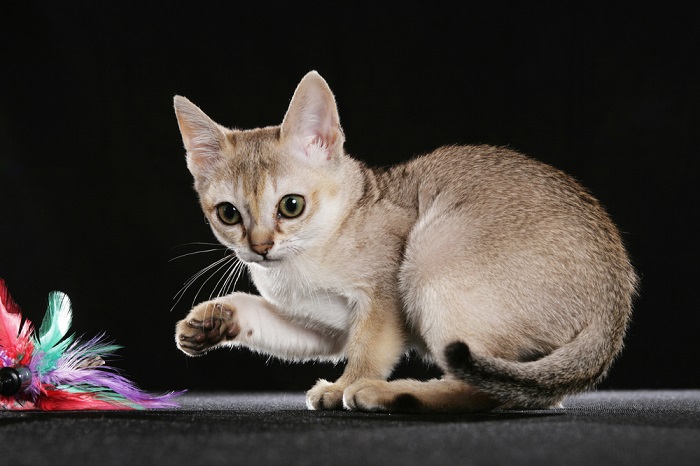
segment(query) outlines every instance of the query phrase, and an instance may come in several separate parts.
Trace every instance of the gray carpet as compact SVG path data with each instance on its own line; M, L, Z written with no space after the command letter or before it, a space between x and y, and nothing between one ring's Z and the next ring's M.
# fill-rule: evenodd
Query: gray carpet
M563 409L544 411L514 411L472 415L388 415L345 412L314 412L305 410L303 393L190 393L180 398L181 408L161 411L79 412L0 412L1 465L47 464L62 465L195 465L268 464L291 465L400 464L404 465L489 464L616 464L653 465L700 464L700 391L601 391L570 398Z

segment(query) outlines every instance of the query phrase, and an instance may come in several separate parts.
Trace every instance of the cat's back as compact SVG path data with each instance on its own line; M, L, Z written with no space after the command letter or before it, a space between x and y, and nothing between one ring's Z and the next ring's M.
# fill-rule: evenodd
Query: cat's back
M480 197L482 201L488 198L514 201L518 204L527 203L532 200L532 196L538 196L542 202L557 204L568 201L568 197L590 196L584 188L570 176L551 166L509 149L485 145L472 145L468 146L445 146L407 163L406 170L414 176L419 177L421 194L453 193L458 196Z
M417 188L419 214L428 208L436 206L446 211L469 212L473 220L477 217L487 223L493 223L501 229L516 225L520 228L562 228L568 230L583 228L596 236L602 232L616 236L617 231L609 217L596 198L575 179L558 169L517 152L505 148L482 145L468 146L445 146L431 153L413 160L400 169L411 182L404 183L405 189Z
M571 280L580 268L594 270L595 280L602 282L613 277L623 289L631 290L635 287L636 279L618 229L596 198L575 179L558 169L509 149L490 146L446 146L409 162L399 169L410 182L404 183L403 190L415 185L417 196L418 217L413 231L414 241L422 231L431 232L423 239L428 243L447 243L443 246L453 251L462 250L465 257L478 257L491 264L497 259L505 268L513 267L514 262L537 264L543 273L558 273L562 279Z

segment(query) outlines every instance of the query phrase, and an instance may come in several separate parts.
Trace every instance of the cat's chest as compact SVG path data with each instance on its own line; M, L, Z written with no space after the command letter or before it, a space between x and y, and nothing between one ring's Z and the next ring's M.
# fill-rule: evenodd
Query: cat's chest
M352 307L351 301L347 296L336 291L324 281L312 276L299 274L294 271L268 270L250 270L256 287L262 296L277 307L282 312L298 319L311 321L340 330L347 330L349 326L350 314Z

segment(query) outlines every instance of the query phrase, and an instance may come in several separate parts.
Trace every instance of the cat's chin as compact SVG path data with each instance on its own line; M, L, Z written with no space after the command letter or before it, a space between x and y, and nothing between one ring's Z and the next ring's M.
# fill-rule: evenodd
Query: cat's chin
M252 260L244 261L250 266L254 266L256 265L261 267L266 268L274 267L282 263L282 259L267 259L263 258L258 260Z
M294 257L283 251L276 251L266 256L263 256L246 251L236 253L239 260L240 260L250 266L257 265L264 268L269 268L281 265L283 263L292 257Z

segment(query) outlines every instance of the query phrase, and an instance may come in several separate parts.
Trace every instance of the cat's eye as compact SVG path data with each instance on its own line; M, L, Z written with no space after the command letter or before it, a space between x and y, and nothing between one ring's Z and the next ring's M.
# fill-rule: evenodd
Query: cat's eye
M305 201L302 195L291 194L283 197L280 202L278 208L280 215L286 218L293 218L297 217L303 213L305 205Z
M221 222L227 225L235 225L241 221L241 217L239 212L233 204L226 202L219 204L216 208L217 216Z

